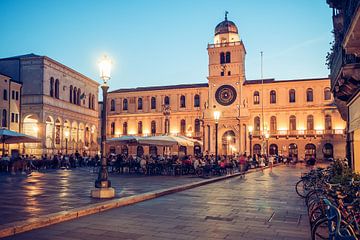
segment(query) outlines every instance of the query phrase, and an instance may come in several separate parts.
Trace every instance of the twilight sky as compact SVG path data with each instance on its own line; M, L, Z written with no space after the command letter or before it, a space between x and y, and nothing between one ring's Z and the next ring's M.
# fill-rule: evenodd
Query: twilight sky
M329 72L325 64L325 57L330 48L332 24L331 11L325 0L229 0L223 1L213 0L62 0L0 0L0 58L30 53L45 55L58 61L99 82L97 62L104 53L108 54L114 62L110 90L129 87L206 82L208 68L207 43L213 43L214 27L224 19L224 10L229 11L228 18L236 24L247 51L246 60L246 79L260 79L260 51L264 52L264 78L289 79L320 77L327 77Z

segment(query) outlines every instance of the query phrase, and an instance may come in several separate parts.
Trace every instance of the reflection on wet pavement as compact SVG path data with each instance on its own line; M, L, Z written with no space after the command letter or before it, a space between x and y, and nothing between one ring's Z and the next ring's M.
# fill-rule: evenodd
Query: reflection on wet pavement
M48 170L45 172L34 172L29 175L16 175L0 174L0 190L1 188L0 203L1 207L0 212L0 224L3 224L15 221L28 219L29 218L70 209L105 200L90 199L90 191L94 186L94 182L97 177L97 173L93 173L92 169L86 168L78 168L71 170ZM123 197L188 183L203 180L203 179L190 176L172 177L174 176L132 176L126 175L110 174L110 179L114 188L116 189L116 197Z

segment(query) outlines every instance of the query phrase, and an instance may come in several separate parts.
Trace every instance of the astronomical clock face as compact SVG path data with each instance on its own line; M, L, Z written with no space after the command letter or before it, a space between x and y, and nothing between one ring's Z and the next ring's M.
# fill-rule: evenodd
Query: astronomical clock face
M233 104L236 99L237 95L236 91L234 87L230 85L221 85L217 90L215 94L216 101L220 104L224 106L227 106Z

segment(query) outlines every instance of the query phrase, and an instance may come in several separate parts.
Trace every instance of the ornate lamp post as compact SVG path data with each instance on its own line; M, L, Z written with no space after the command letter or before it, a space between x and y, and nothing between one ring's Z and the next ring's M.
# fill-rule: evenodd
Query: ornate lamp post
M265 136L266 142L266 155L267 159L268 157L269 153L268 155L269 151L269 147L268 143L269 139L270 136L268 132L266 132L264 136Z
M220 112L219 111L215 111L214 113L215 127L215 158L217 162L218 156L218 125L220 116Z
M250 146L250 155L252 158L252 142L253 134L252 136L253 131L253 127L251 126L249 126L248 129L249 134Z
M115 190L111 187L111 183L108 179L107 162L105 151L106 132L107 110L107 92L109 88L107 82L110 78L111 67L111 63L110 59L106 56L104 56L99 63L100 74L100 78L103 80L103 84L101 85L103 96L103 108L101 116L102 117L101 126L101 167L99 170L98 177L95 183L95 189L91 191L91 196L95 198L111 198L115 196Z

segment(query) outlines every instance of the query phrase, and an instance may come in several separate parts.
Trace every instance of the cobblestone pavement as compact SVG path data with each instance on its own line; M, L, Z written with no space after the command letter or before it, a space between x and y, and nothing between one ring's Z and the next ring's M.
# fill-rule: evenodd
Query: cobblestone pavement
M98 200L90 198L90 191L94 186L94 182L98 175L92 172L92 168L77 168L72 170L49 170L45 173L33 172L30 176L20 174L14 175L4 174L0 174L0 187L1 191L0 200L0 225L6 223L30 218L83 206L88 204L100 202L105 200ZM190 176L156 176L146 177L148 176L110 174L110 179L118 197L128 196L166 188L184 184L204 180L201 178Z
M301 172L307 170L301 166L282 166L273 169L247 175L245 179L238 177L188 190L132 205L92 215L13 236L7 239L19 240L24 239L35 239L40 240L47 239L58 240L99 239L103 240L130 239L144 240L149 239L230 239L293 239L309 239L309 225L305 206L302 199L297 196L294 190L294 186Z

